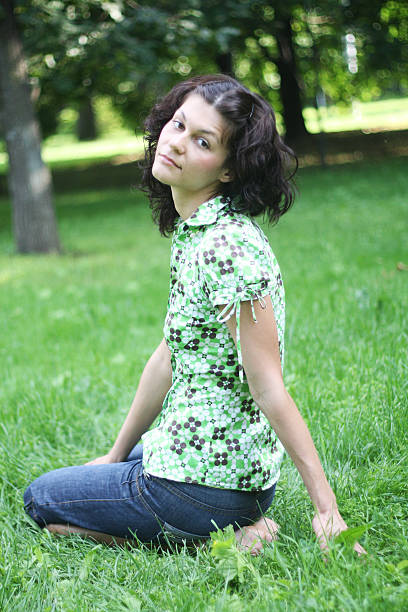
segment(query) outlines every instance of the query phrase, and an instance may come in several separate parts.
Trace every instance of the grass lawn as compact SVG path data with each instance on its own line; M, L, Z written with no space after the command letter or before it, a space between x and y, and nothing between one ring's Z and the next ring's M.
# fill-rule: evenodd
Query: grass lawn
M408 265L407 212L408 178L405 159L301 171L298 182L301 194L293 210L267 232L282 269L287 293L287 344L285 381L309 425L342 512L350 526L370 525L361 541L370 554L361 560L348 549L334 544L327 564L323 560L311 530L312 507L299 477L290 460L286 458L271 514L281 526L280 540L258 558L248 558L242 581L225 582L222 567L207 546L197 551L159 552L145 548L131 550L110 549L74 538L54 538L33 528L22 510L22 494L29 481L49 469L85 461L107 451L124 419L145 361L160 340L167 298L169 241L161 238L152 224L145 199L125 186L120 190L92 190L57 196L59 227L65 253L62 257L14 256L7 203L0 200L0 368L1 375L0 398L0 610L15 611L222 611L284 610L399 611L408 608L407 477L407 393L408 273L399 263Z

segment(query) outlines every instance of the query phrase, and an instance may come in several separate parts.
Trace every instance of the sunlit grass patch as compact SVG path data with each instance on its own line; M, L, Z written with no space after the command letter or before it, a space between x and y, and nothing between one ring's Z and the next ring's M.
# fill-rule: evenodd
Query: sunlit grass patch
M322 130L326 132L337 132L359 130L366 132L408 129L408 98L397 98L367 102L355 100L351 106L335 105L320 108L318 113L313 107L305 108L303 112L308 130L313 134Z

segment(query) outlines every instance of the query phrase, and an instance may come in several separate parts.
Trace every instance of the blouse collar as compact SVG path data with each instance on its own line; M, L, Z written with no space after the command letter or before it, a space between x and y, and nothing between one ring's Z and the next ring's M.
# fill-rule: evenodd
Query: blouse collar
M230 203L230 199L223 196L215 196L215 197L203 203L184 221L181 218L180 222L192 226L197 226L208 225L216 222L220 211Z

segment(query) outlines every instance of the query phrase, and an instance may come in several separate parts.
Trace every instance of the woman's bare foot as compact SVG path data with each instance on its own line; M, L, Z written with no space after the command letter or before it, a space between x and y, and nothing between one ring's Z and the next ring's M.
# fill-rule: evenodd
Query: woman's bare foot
M272 520L266 517L261 517L257 522L252 525L241 528L235 531L235 535L239 549L240 548L251 553L250 554L255 556L260 554L263 549L263 541L270 542L277 539L277 534L280 526Z
M76 535L84 538L88 538L100 543L106 544L110 546L116 546L135 545L137 541L116 536L83 528L70 525L60 524L48 524L45 528L51 533L59 535L66 535L64 536Z

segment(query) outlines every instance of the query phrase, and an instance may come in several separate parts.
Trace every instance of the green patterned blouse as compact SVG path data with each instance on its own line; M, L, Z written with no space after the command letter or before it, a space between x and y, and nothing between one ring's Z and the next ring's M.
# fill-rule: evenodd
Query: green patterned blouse
M278 480L284 449L266 418L252 399L243 369L239 333L240 301L250 301L254 318L253 300L259 300L261 307L265 307L264 297L270 294L276 320L282 365L284 346L284 290L277 261L264 234L255 221L243 214L232 212L229 199L218 196L203 204L186 220L179 219L172 241L170 292L163 334L171 352L172 385L165 399L158 424L142 436L144 449L143 460L146 472L164 478L222 488L253 491L269 488ZM237 316L237 346L233 341L225 322L233 313ZM218 305L226 306L221 312Z

